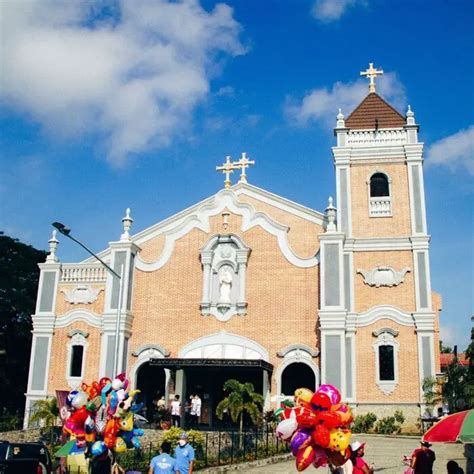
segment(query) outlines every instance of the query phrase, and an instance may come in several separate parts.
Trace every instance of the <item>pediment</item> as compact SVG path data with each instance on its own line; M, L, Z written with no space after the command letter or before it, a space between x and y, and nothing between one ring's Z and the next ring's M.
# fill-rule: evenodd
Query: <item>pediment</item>
M269 212L257 210L255 205L245 202L244 196L249 198L266 206L272 206L276 209L322 228L324 224L324 215L316 211L249 184L240 183L229 189L223 189L214 195L132 236L132 240L139 248L156 237L164 237L164 245L160 256L154 262L144 262L138 254L136 261L136 268L147 272L154 271L164 266L171 256L176 241L194 229L198 229L206 233L211 233L210 218L220 214L226 209L232 213L242 217L241 231L245 232L254 227L258 226L276 237L281 251L287 260L295 266L306 268L312 267L318 264L318 256L302 257L296 254L292 249L288 241L288 234L290 227L280 222L271 216ZM107 259L110 251L108 249L100 254L101 258ZM85 262L92 260L88 258Z

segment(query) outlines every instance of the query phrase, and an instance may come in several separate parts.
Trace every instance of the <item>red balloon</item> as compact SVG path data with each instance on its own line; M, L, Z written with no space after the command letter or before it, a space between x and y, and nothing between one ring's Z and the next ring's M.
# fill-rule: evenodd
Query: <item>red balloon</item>
M300 428L311 428L315 426L318 422L318 415L314 412L307 408L302 407L295 409L296 419Z
M341 415L337 412L331 411L322 411L318 413L318 422L322 424L328 428L329 430L333 428L335 428L343 424L341 419Z
M316 454L315 449L311 446L307 446L307 447L298 451L296 458L296 467L299 473L304 470L312 464L315 458Z
M321 392L316 392L311 399L311 407L315 410L328 410L331 406L332 404L329 396L325 393Z
M348 425L353 422L353 417L352 412L350 408L347 404L343 403L339 403L339 404L334 405L329 409L333 412L338 413L341 419L341 424L344 425Z
M329 446L330 442L330 433L329 429L325 426L321 424L320 424L315 427L315 428L312 434L312 438L314 442L318 445L323 448L327 448Z

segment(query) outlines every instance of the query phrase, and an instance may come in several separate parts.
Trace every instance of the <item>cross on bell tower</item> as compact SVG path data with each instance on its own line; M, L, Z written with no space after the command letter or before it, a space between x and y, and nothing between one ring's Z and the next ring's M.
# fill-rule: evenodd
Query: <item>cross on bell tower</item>
M365 71L361 71L360 74L362 76L366 76L369 80L369 93L374 93L376 89L375 88L375 80L378 75L382 75L384 73L382 69L378 70L377 69L373 67L373 63L369 63L369 68Z

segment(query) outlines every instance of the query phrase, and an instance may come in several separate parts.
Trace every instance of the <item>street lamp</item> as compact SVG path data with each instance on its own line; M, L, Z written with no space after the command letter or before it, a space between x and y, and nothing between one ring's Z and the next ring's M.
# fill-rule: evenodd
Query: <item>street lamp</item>
M115 345L114 349L113 372L112 376L116 377L118 369L119 353L120 344L119 343L119 335L121 319L121 312L123 293L124 269L124 264L121 265L120 275L115 271L97 255L81 242L71 235L71 229L59 222L55 222L51 225L58 230L63 235L74 241L84 249L92 256L96 259L115 277L119 279L119 292L117 308L117 314L115 332Z

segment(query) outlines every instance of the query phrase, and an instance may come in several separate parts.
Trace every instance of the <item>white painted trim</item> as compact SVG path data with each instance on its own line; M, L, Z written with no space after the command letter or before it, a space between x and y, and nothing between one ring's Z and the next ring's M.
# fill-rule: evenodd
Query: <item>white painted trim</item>
M345 311L344 294L344 271L343 234L339 233L328 233L320 235L320 290L321 300L320 305L321 311ZM326 304L326 290L325 275L327 266L332 264L332 262L325 263L326 253L324 247L329 244L337 244L338 248L339 276L339 305L335 306Z
M297 351L292 351L286 355L281 363L276 369L275 373L276 385L277 383L276 392L277 396L281 396L282 384L282 375L286 368L295 363L302 363L310 367L314 374L315 378L315 387L307 387L311 390L315 391L320 384L320 377L319 370L318 366L314 363L310 355L306 357L300 355L298 356L295 352ZM287 395L294 395L292 394L284 394Z
M429 254L428 250L422 250L420 251L414 251L413 254L414 278L415 292L415 296L416 306L417 312L432 312L432 299L431 286L430 273L429 258ZM421 308L420 283L420 278L419 280L420 270L418 264L418 254L425 254L425 269L426 281L427 303L427 308Z
M388 332L383 332L378 336L376 340L372 345L375 355L376 384L385 395L390 395L395 390L399 383L399 373L398 354L400 345L392 334ZM381 346L393 346L394 370L394 381L380 379L379 354L379 350Z
M71 389L75 389L80 386L85 374L86 361L86 357L88 346L89 345L87 339L80 334L76 333L67 344L66 371L65 377ZM70 371L72 359L72 346L83 346L82 362L81 367L81 372L80 376L71 376Z
M318 225L323 226L325 217L323 213L317 211L262 189L255 186L242 183L240 183L233 188L237 195L245 195L256 199L266 204L270 205L313 223Z
M235 345L247 348L260 354L261 359L269 362L269 355L267 350L257 342L249 338L224 331L221 332L202 337L197 339L182 347L182 348L179 352L179 357L186 358L190 351L206 347L212 345L221 345L225 347L227 345Z
M131 381L132 389L135 389L137 386L138 369L145 363L149 362L151 359L164 358L164 355L160 351L155 348L150 347L145 350L141 351L135 363L130 369L129 376L129 380Z
M411 326L415 327L415 322L413 314L405 312L393 306L387 305L382 305L373 307L367 311L361 313L357 316L356 327L363 327L372 324L381 319L389 319L403 326Z
M213 199L200 206L194 213L187 216L176 225L161 233L165 235L165 245L160 257L154 263L145 263L138 254L134 263L139 270L149 272L155 271L164 266L171 256L174 249L175 242L195 227L206 233L210 231L209 217L217 215L227 208L230 212L242 216L242 224L241 229L243 233L254 227L259 226L276 237L282 253L291 264L303 268L309 268L318 265L317 256L307 258L296 255L289 245L288 238L289 227L279 223L263 212L256 212L252 205L240 202L233 190L221 190Z
M353 392L353 397L347 397L347 402L355 402L357 399L357 381L356 372L357 368L356 353L357 355L356 346L356 339L354 333L346 333L346 338L352 339L351 346L352 351L351 358L351 369L352 373L351 373Z
M378 237L376 238L368 238L346 239L344 243L344 251L361 251L365 252L370 251L382 251L405 250L412 250L414 245L409 237Z
M248 196L304 219L310 222L323 226L324 220L324 214L312 209L257 187L249 184L240 183L227 190L222 190L215 194L173 215L134 235L132 239L135 244L140 245L149 240L157 236L165 234L180 225L189 216L197 213L200 208L214 201L219 194L225 192L231 192L237 195L248 195ZM109 247L98 253L98 256L109 262L111 249ZM94 258L90 257L79 263L90 263L94 262Z
M103 318L99 315L93 312L82 309L77 309L68 312L63 315L56 317L54 324L54 328L64 328L76 322L84 322L91 326L101 329L103 325Z

